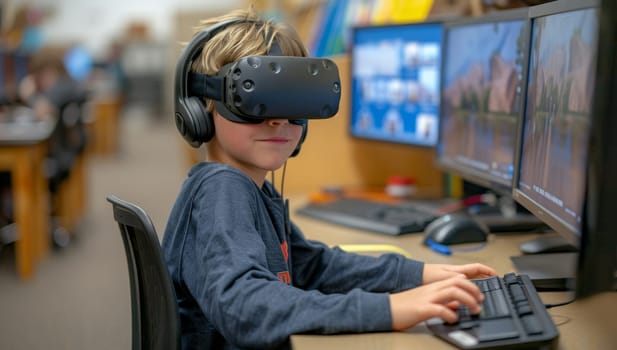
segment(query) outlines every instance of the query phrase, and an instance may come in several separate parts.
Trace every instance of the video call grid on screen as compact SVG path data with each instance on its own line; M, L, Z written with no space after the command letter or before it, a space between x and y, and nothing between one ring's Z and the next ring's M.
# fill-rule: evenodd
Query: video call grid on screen
M528 34L528 24L526 12L514 11L516 18L480 18L446 26L444 30L442 82L440 132L440 138L437 147L439 163L446 169L457 172L466 178L480 179L491 184L496 183L511 191L511 184L518 122L522 112L522 96L523 72Z
M351 77L352 81L350 131L353 137L422 146L435 146L438 135L440 66L442 31L441 23L426 23L354 27L352 31L351 62Z
M515 188L532 202L544 215L548 215L572 232L580 232L585 188L585 179L595 71L598 19L597 9L589 8L541 16L533 19L531 35L527 93L520 158L520 169Z

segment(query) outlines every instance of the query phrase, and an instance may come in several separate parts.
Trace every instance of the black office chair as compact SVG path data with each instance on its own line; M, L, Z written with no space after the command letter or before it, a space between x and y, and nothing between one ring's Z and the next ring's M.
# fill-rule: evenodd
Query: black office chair
M58 120L48 142L48 153L46 159L46 171L49 182L49 187L52 194L57 192L59 185L68 178L71 168L75 164L75 159L85 151L86 146L88 139L85 125L83 121L85 117L84 112L86 105L89 100L87 94L75 96L68 99L59 107Z
M132 320L132 350L171 350L180 349L180 328L178 307L175 292L164 260L155 228L148 214L138 206L111 195L106 198L113 206L114 219L118 222L126 253L130 280Z
M82 176L82 170L78 167L83 167L84 155L88 139L84 122L86 105L89 101L88 96L85 92L80 92L74 96L66 97L64 103L59 107L58 120L48 141L48 151L45 161L45 171L51 196L51 212L52 240L56 247L64 247L68 245L71 239L71 235L75 234L76 226L82 215L83 198L64 198L67 194L84 196L82 187L74 187L80 184L78 176ZM65 189L61 194L61 188L62 184L69 184L70 190ZM67 208L67 201L74 203Z

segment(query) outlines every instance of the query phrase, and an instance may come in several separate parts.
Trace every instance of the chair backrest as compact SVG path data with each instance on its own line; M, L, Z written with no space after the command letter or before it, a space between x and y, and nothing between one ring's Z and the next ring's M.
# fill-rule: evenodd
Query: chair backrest
M132 350L172 350L180 348L180 330L178 306L174 289L162 252L155 228L149 216L143 209L136 205L112 195L106 198L113 206L114 219L118 222L126 253L130 282L132 319Z

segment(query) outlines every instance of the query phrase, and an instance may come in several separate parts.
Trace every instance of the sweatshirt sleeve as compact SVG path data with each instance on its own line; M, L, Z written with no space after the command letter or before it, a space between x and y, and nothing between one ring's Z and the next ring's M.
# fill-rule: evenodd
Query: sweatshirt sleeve
M317 289L325 293L345 293L355 288L360 288L367 291L379 293L390 292L397 292L413 288L422 284L422 275L424 263L419 261L408 259L398 254L384 254L378 257L346 252L337 247L331 248L320 242L306 240L298 228L293 225L291 243L293 260L294 282L303 289Z
M183 246L181 273L188 289L217 330L229 341L240 347L253 348L272 348L286 341L291 334L306 333L327 333L383 331L392 329L388 295L384 293L375 293L356 288L344 293L325 293L316 289L306 290L281 282L268 268L265 245L255 227L256 204L255 191L239 186L226 186L210 180L199 192L194 203Z

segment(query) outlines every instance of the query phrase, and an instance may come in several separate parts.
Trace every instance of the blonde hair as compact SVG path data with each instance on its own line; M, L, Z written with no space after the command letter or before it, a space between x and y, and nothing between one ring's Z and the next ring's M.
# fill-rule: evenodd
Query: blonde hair
M201 54L192 64L191 70L202 74L215 75L223 65L247 56L266 55L275 40L279 46L283 55L304 57L308 56L308 52L295 30L289 25L282 23L276 23L270 20L264 20L258 17L252 7L247 10L235 10L225 15L201 21L194 29L196 34L218 23L231 20L239 21L220 30L204 44ZM207 111L212 112L214 108L213 101L206 99Z

